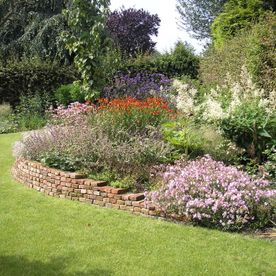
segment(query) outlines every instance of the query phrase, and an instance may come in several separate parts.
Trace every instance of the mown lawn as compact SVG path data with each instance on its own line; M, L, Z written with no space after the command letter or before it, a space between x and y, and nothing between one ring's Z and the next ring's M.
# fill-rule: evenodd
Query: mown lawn
M139 217L120 211L105 209L76 202L49 197L29 189L11 179L10 170L13 160L11 153L11 144L20 137L19 133L18 134L0 135L0 275L40 275L166 275L275 275L276 269L276 243L252 238L243 235L226 233L196 227L179 225L154 219Z

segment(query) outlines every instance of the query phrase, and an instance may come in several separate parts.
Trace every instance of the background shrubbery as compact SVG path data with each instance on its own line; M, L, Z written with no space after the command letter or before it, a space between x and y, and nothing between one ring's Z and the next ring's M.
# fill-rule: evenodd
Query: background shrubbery
M49 97L53 97L53 92L62 84L72 83L78 76L74 68L73 67L63 66L38 59L26 59L26 60L10 62L4 67L0 65L0 102L9 102L14 108L19 102L20 96L31 96L37 93L47 93Z
M276 61L274 52L275 44L275 33L276 17L274 13L265 14L257 25L253 25L251 29L246 29L241 31L234 37L229 39L219 48L210 47L204 55L200 62L200 78L205 84L214 85L223 85L228 75L230 75L233 81L238 81L241 73L242 67L245 66L257 84L267 90L272 90L276 87L275 76Z

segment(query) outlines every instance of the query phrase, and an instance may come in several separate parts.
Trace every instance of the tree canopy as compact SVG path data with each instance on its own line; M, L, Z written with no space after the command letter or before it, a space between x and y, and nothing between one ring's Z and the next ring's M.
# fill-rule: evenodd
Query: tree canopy
M199 39L203 39L210 38L211 30L211 26L215 18L222 10L224 4L228 0L207 0L209 1L203 0L177 0L177 6L176 6L180 16L179 24L180 28L181 28L189 32L194 38Z
M121 10L116 10L110 14L107 23L107 28L111 36L117 44L121 51L123 55L130 57L134 56L138 53L152 52L156 43L152 41L151 36L157 36L158 32L158 28L160 24L160 20L157 14L153 15L146 11L142 9L137 10L133 8L126 9L122 8Z
M62 13L62 11L68 1L64 0L4 0L0 2L0 57L2 61L10 57L35 56L52 59L64 59L65 53L63 44L60 38L60 34L66 27L66 22Z

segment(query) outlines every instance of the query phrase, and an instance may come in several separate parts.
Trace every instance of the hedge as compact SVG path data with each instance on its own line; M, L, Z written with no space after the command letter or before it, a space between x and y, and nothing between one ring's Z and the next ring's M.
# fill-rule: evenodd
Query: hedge
M52 94L55 90L63 84L73 83L72 82L77 79L77 74L76 70L72 67L66 66L61 66L58 64L33 60L29 61L14 62L9 64L5 66L0 66L0 103L5 102L9 103L14 107L19 101L20 95L33 95L40 92Z

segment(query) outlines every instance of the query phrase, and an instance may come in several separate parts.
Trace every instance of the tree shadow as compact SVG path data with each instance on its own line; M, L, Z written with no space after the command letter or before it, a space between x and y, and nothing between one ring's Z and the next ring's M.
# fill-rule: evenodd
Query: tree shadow
M50 260L52 261L47 262L35 261L31 261L24 257L20 256L0 256L0 275L3 276L55 276L53 275L63 276L110 276L114 273L105 269L98 268L83 272L82 271L78 271L70 273L65 272L68 261L69 258L54 258Z

